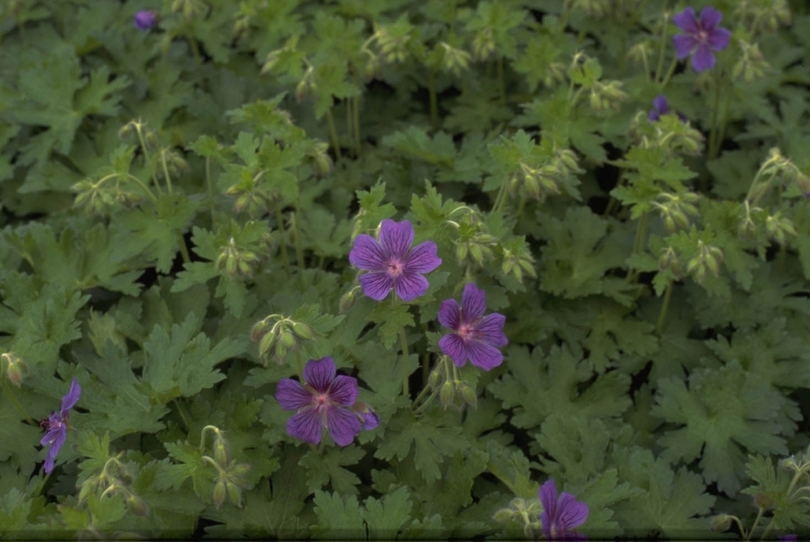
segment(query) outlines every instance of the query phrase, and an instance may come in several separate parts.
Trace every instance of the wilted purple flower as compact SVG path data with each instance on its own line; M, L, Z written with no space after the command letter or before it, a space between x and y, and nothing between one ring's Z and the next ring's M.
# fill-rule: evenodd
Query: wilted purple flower
M677 58L682 59L691 54L693 67L696 72L701 72L712 68L716 62L712 50L718 51L727 48L731 34L728 29L716 27L722 19L722 14L710 6L702 8L699 21L692 7L688 7L681 13L675 14L672 21L685 33L673 36Z
M543 509L540 518L545 537L549 540L584 540L584 536L571 532L577 527L584 523L588 517L589 509L585 503L576 501L574 495L564 492L558 497L556 486L554 480L547 480L539 489L538 493Z
M450 357L457 366L463 366L468 358L473 365L488 371L502 363L503 356L499 349L509 343L503 332L505 318L502 314L494 313L484 316L486 308L486 299L484 291L476 287L474 283L469 283L464 286L461 308L453 298L442 302L438 314L439 322L444 326L450 328L452 332L442 337L438 343L444 353Z
M158 13L153 10L143 10L136 13L133 20L134 25L137 29L145 31L154 27L158 21Z
M362 428L372 429L379 424L378 416L364 403L357 414L351 409L355 404L358 394L358 387L356 378L343 375L336 376L336 368L332 357L325 357L319 360L309 360L304 369L304 385L293 379L282 379L278 384L275 397L283 409L298 411L287 421L287 432L292 436L313 444L320 443L324 426L328 429L334 441L341 446L349 445Z
M47 432L39 443L44 446L50 446L44 465L44 470L47 475L53 470L56 456L66 440L69 418L69 412L75 405L79 399L81 392L81 388L76 379L74 378L67 393L63 398L60 412L53 412L48 419L42 421L42 425L47 428Z
M368 271L359 278L364 294L377 301L383 300L392 288L403 301L410 301L424 294L429 286L427 279L421 275L435 270L443 261L437 256L437 245L431 241L426 241L411 249L414 238L414 230L412 224L406 220L399 222L388 219L382 221L379 234L379 241L366 234L358 235L349 254L350 263L360 269Z

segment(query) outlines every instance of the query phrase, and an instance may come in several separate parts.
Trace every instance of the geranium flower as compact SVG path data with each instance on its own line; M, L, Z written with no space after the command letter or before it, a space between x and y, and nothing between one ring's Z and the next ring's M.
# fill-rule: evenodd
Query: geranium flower
M710 6L706 6L702 9L699 21L692 7L688 7L681 13L674 15L673 22L685 33L673 36L677 58L682 59L692 54L692 66L696 72L701 72L712 68L716 62L712 50L718 51L726 48L730 40L731 32L724 28L716 27L722 19L722 14Z
M158 13L153 10L143 10L136 13L133 20L134 25L137 29L145 31L155 27L158 21Z
M588 507L585 503L576 501L574 495L564 492L558 497L556 486L554 480L548 480L538 489L538 495L544 510L540 515L540 519L545 537L549 540L585 540L584 536L571 532L586 521L589 511Z
M463 366L468 359L474 365L488 371L502 363L504 355L498 350L509 342L503 332L505 318L502 314L494 313L484 316L486 308L486 299L484 291L476 287L474 283L469 283L464 286L461 308L453 298L442 302L438 314L439 323L453 331L440 339L439 345L443 352L452 359L456 366Z
M377 301L383 300L392 288L403 301L410 301L422 295L427 291L429 284L427 279L421 275L435 270L443 261L437 257L437 245L431 241L426 241L411 249L414 238L413 224L406 220L399 223L389 219L382 221L379 234L379 241L366 234L358 235L349 254L350 263L360 269L368 271L359 278L364 294Z
M275 397L283 409L298 411L287 421L287 434L313 444L317 444L321 442L323 427L327 428L333 439L340 446L345 446L351 443L356 435L363 429L372 429L379 424L378 418L366 404L360 405L358 414L353 410L358 394L358 387L356 378L343 375L336 376L336 368L332 357L325 357L319 360L309 360L304 369L304 385L293 379L282 379L278 384Z
M48 419L42 420L42 425L47 428L47 432L39 443L44 446L50 446L44 465L44 470L47 475L53 470L56 457L61 448L66 440L69 420L69 412L75 405L79 399L81 392L81 388L76 379L74 378L67 393L63 398L60 412L53 412Z

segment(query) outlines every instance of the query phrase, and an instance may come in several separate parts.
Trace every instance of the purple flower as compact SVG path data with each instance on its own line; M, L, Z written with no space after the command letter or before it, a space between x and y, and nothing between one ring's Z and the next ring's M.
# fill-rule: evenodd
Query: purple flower
M309 360L304 369L304 385L293 379L282 379L278 384L275 397L283 409L298 411L287 421L287 432L292 436L316 445L321 441L323 428L327 427L334 441L341 446L349 445L362 428L371 429L379 425L379 420L374 412L364 403L358 406L358 414L353 410L358 394L358 386L355 378L343 375L336 376L336 368L332 357L325 357L319 360Z
M649 111L648 117L650 121L655 122L659 120L662 115L668 114L671 110L665 95L657 95L653 101L653 109ZM678 112L678 117L682 122L687 123L687 118Z
M668 102L664 95L659 95L654 98L653 103L653 109L650 111L648 116L650 121L658 121L661 115L667 114L670 110Z
M474 365L488 371L502 363L503 356L499 348L509 343L503 332L505 316L495 312L484 317L486 306L485 292L477 288L474 283L469 283L464 286L461 308L453 298L442 302L438 314L439 323L453 331L440 339L439 345L443 352L459 367L465 365L467 358Z
M79 399L81 392L81 388L76 379L74 378L67 393L63 398L60 412L53 412L48 419L44 419L41 424L47 428L47 432L39 443L44 446L50 446L44 465L44 470L47 475L53 470L56 456L66 440L69 418L69 412L75 405Z
M778 536L778 539L783 542L797 542L797 535L795 534L787 534L789 535Z
M582 536L571 532L586 521L589 511L588 507L585 503L576 501L574 495L564 492L558 497L554 480L547 480L539 489L538 493L543 509L540 518L545 537L549 540L585 540Z
M429 284L423 273L428 273L436 269L443 262L437 255L437 245L431 241L426 241L411 249L414 237L413 225L407 220L398 223L387 218L380 224L379 241L366 234L358 235L349 254L349 261L357 268L368 271L359 278L364 294L377 301L383 300L392 288L403 301L410 301L422 295L427 291Z
M710 6L706 6L702 9L699 21L692 7L688 7L681 13L675 14L672 21L685 33L673 36L677 58L682 59L691 54L693 67L696 72L701 72L712 68L716 62L712 50L718 51L727 48L731 34L728 29L716 27L722 19L722 14Z
M143 10L136 13L133 20L134 25L138 30L146 31L154 27L158 21L158 13L153 10Z

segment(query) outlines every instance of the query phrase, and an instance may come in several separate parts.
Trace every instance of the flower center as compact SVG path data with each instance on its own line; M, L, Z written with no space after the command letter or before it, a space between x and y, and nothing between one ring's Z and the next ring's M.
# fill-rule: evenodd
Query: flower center
M460 338L465 341L471 340L475 338L476 332L475 330L471 328L469 324L463 323L458 327L457 333Z
M705 30L704 29L700 29L698 33L698 37L699 41L703 42L707 42L709 37L709 33Z
M404 268L403 262L397 258L391 258L387 263L385 267L385 271L391 278L395 278L399 276L404 272Z
M320 408L328 406L329 400L328 394L324 393L318 393L315 397L315 402L318 408Z

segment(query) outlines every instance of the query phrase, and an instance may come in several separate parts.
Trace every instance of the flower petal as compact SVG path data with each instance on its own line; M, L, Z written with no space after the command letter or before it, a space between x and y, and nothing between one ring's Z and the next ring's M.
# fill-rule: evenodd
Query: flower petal
M716 27L721 21L723 17L719 11L710 6L707 6L702 9L700 16L700 25L704 31L710 31Z
M486 299L485 292L477 287L474 283L467 283L464 288L462 295L461 312L461 318L463 322L468 323L472 322L483 316L486 309Z
M699 43L690 35L675 35L673 38L677 58L680 59L686 58Z
M425 294L429 286L428 279L417 273L410 273L406 271L394 280L394 287L397 295L404 301L410 301L420 296Z
M447 299L441 303L438 313L438 319L441 325L454 330L458 330L460 323L460 310L457 302L453 299Z
M81 387L78 382L76 378L74 378L71 383L69 390L62 400L62 406L61 410L64 417L68 410L72 409L78 401L80 397L81 391Z
M508 340L503 332L503 328L505 323L505 316L499 313L493 313L488 315L475 324L473 329L479 333L477 339L493 346L499 348L508 344Z
M404 261L404 266L405 272L426 273L431 272L437 268L442 262L441 258L437 257L437 245L432 241L424 241L412 249Z
M489 344L474 340L466 342L466 349L471 363L476 366L486 371L488 371L500 365L503 361L503 355L499 349Z
M414 230L412 225L409 221L405 220L398 223L389 219L382 220L379 237L382 248L389 254L404 257L412 245L414 237Z
M57 434L55 439L50 445L44 465L44 470L47 475L53 470L56 458L66 439L67 434L67 430L65 426L61 426L61 427Z
M669 105L667 100L664 95L659 95L654 98L653 102L653 106L657 112L661 114L665 114L669 112Z
M563 492L560 497L558 504L557 517L557 523L563 530L572 530L581 525L586 521L589 511L588 507L585 503L576 501L575 496L569 493Z
M319 444L322 437L322 421L318 411L313 408L309 408L297 414L296 414L289 419L286 425L287 433L291 436L312 444Z
M334 407L328 409L326 414L327 422L327 426L332 437L336 444L340 446L346 446L351 443L356 435L362 430L360 422L355 414L350 411L343 408Z
M545 482L538 490L538 496L542 506L543 510L540 517L544 533L547 539L551 538L550 534L551 526L555 519L557 512L557 492L555 482L550 479Z
M370 272L359 277L363 292L366 296L377 301L383 300L388 294L393 286L393 281L387 273L381 272Z
M659 120L660 116L659 112L655 109L651 109L648 114L648 118L651 122L655 122Z
M373 410L369 409L369 411L362 413L363 421L363 430L372 430L379 426L380 422L378 415Z
M695 71L699 73L713 68L715 64L715 58L710 48L707 44L700 44L692 58L692 65Z
M50 417L48 422L49 426L47 431L40 441L41 446L47 446L52 444L59 439L60 435L66 435L66 427L62 422L61 416L57 413L53 413ZM62 436L63 440L64 436Z
M708 35L708 44L712 49L717 51L725 49L728 45L731 36L731 32L724 28L716 28Z
M353 247L349 254L349 260L352 265L360 269L367 270L382 270L386 262L386 256L380 244L371 236L364 234L360 234L355 239Z
M331 357L326 356L318 360L309 360L306 365L303 372L305 382L315 390L320 393L326 393L330 388L335 378L336 370L335 363Z
M356 402L359 391L357 381L354 377L339 375L334 380L329 391L329 398L333 401L343 406L350 407Z
M439 346L445 355L449 356L453 361L455 365L460 367L466 364L467 356L467 349L463 340L457 334L446 334L439 341Z
M275 397L284 410L297 410L313 404L313 396L296 380L286 378L279 381L277 385Z
M700 30L695 12L692 7L687 7L684 11L673 16L673 22L683 31L688 34L697 34Z

